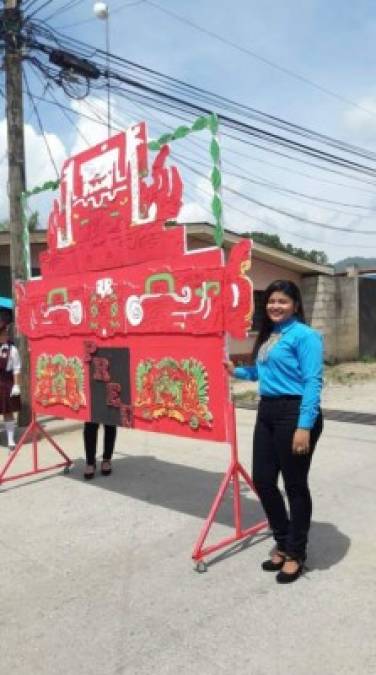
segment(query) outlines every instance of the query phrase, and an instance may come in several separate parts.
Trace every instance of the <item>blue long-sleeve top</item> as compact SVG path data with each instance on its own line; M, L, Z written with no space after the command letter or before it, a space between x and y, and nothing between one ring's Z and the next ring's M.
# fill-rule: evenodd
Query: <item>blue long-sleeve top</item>
M271 338L276 340L264 357L259 353L255 365L235 368L233 373L236 378L255 381L259 380L259 392L261 396L277 397L284 395L302 395L298 424L298 428L312 429L319 411L322 384L323 362L323 340L321 335L315 330L295 318L291 318L285 322L274 327Z

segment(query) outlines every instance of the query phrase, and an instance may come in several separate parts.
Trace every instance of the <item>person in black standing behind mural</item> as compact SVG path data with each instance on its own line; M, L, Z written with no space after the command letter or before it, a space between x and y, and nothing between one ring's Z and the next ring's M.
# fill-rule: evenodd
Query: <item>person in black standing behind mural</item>
M99 424L94 422L85 422L83 434L84 438L84 444L86 459L86 465L84 473L84 478L87 480L94 478L96 470L96 462L97 440ZM117 428L116 426L104 424L103 457L101 464L101 474L107 476L112 473L112 467L111 462L116 438Z
M9 319L6 313L0 310L0 413L4 418L6 432L9 451L12 452L16 446L14 435L16 424L14 417L14 413L19 412L21 407L20 390L20 376L21 366L19 352L9 339L8 331Z

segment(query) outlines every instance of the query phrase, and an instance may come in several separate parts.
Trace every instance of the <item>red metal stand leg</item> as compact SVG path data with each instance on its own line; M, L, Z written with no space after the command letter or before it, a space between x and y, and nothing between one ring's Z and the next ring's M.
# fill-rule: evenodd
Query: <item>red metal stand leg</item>
M217 494L213 502L209 513L203 527L201 531L194 550L192 558L198 561L202 556L198 554L202 551L202 546L205 540L209 530L215 517L219 507L222 501L231 479L233 474L233 468L231 464L227 471L221 484Z
M5 482L9 482L18 479L42 473L59 468L66 468L72 465L72 461L57 444L52 438L37 421L34 413L31 422L22 435L14 450L8 457L4 465L0 470L0 485ZM38 434L44 436L47 440L62 457L64 461L57 464L41 468L39 467L38 446ZM5 476L24 445L31 438L32 448L32 456L33 468L29 471L22 473Z
M192 557L198 564L207 555L238 541L257 533L269 525L265 519L246 529L242 529L242 522L239 475L240 475L255 493L255 490L252 479L238 460L238 455L234 406L232 405L229 409L228 413L229 417L228 422L229 434L229 438L231 446L231 462L214 500L208 516L200 533L193 552ZM204 543L215 518L217 512L231 481L233 484L233 507L235 534L228 537L224 538L215 544L203 548Z
M32 430L32 437L33 457L33 470L36 474L38 471L38 455L37 438L37 434L36 423L35 423Z
M38 423L36 423L40 432L46 439L55 449L64 459L67 465L72 465L73 463L72 461L54 440L48 432Z

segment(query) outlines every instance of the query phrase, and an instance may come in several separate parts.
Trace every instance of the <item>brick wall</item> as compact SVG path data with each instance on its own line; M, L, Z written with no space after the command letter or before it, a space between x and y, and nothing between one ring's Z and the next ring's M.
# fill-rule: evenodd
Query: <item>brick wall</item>
M336 308L336 278L323 275L303 277L301 283L301 288L307 323L319 331L324 336L325 350L325 360L330 363L338 360L337 351Z
M337 340L337 360L342 361L359 359L359 280L358 276L346 277L339 276L335 278L336 286L336 318Z
M325 357L327 362L345 361L359 358L359 328L358 277L332 277L320 275L302 278L301 286L307 321L323 334L325 342Z

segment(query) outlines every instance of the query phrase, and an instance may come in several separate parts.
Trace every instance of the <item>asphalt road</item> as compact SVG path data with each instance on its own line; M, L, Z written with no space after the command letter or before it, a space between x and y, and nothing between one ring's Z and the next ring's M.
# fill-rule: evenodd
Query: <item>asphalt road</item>
M267 557L272 543L266 532L209 560L208 572L198 575L189 556L228 462L227 446L120 429L112 476L86 483L81 479L83 467L81 430L74 425L55 421L48 424L58 443L77 462L68 476L58 472L1 486L0 583L1 674L24 675L209 675L220 674L281 675L374 675L376 671L376 482L376 451L374 426L328 421L313 461L311 483L315 503L307 572L294 584L284 587L275 583L274 575L261 572L260 562ZM239 450L245 465L250 470L250 441L255 412L238 410ZM230 496L220 510L211 538L231 535L232 511ZM245 490L241 496L246 525L263 517L257 500ZM20 469L30 465L31 448L26 445L18 460ZM40 444L46 462L50 458L45 443ZM1 460L5 459L5 448L0 449Z

